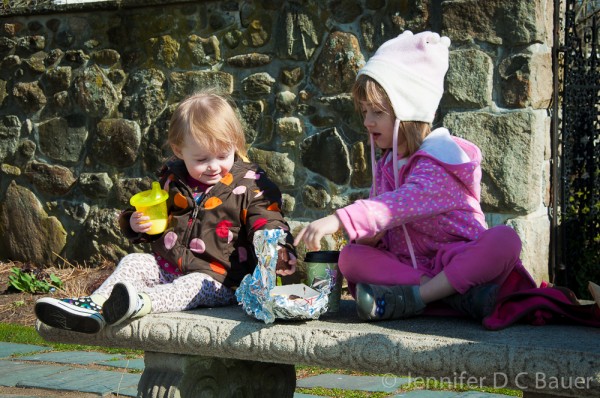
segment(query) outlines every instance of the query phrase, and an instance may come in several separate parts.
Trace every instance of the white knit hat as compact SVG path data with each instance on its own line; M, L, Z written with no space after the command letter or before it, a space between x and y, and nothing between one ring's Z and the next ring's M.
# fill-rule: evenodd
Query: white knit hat
M444 77L448 67L450 39L428 31L414 34L410 31L405 31L395 38L383 43L362 69L357 73L370 76L380 84L388 95L395 113L396 118L402 121L420 121L432 123L444 90Z

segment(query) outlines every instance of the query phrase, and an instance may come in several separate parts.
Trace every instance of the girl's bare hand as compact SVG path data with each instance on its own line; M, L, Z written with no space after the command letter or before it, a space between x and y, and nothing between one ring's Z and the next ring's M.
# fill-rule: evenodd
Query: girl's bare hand
M152 226L152 222L148 221L151 219L147 216L146 216L141 212L136 211L131 214L130 220L130 225L133 231L137 233L145 233L149 231Z
M278 251L278 259L276 269L276 274L284 276L290 275L294 273L296 269L297 260L294 254L290 252L285 248L281 247Z
M308 250L320 250L321 246L321 239L326 235L332 234L338 231L341 227L341 222L337 215L333 214L333 215L328 216L312 222L306 227L302 229L295 239L294 244L296 247L302 240L305 244Z

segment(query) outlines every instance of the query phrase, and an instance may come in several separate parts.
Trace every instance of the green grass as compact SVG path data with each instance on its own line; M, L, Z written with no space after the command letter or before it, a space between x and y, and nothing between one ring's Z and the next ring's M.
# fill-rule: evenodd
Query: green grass
M427 380L426 382L420 381L403 385L394 392L370 392L354 390L355 391L337 389L333 389L321 387L309 388L296 388L296 392L300 393L337 398L384 398L392 395L405 393L409 391L418 390L443 391L464 392L473 391L519 397L523 396L522 392L520 391L487 387L478 388L474 388L466 386L458 386L431 380ZM321 370L321 373L338 373L331 369L325 371ZM385 377L390 375L380 375L378 376Z
M7 342L36 345L48 347L49 350L60 351L95 351L113 354L119 354L138 357L143 355L143 351L120 348L110 348L99 346L71 344L56 343L47 341L42 338L33 327L4 323L0 323L0 341Z
M453 391L458 392L475 391L495 394L499 394L518 397L522 397L523 395L522 391L519 391L510 389L486 387L477 388L461 385L454 385L437 381L427 378L426 381L420 381L407 384L402 386L402 389L406 391L417 390L421 389L443 391Z
M355 391L336 389L331 389L319 387L314 388L296 388L295 392L300 393L335 398L383 398L390 397L391 394L386 392L375 392Z
M480 387L472 385L461 385L439 382L435 378L419 377L414 378L413 374L413 381L407 384L403 384L395 391L391 393L385 392L376 392L354 391L319 387L311 388L296 388L296 392L300 393L337 398L381 398L416 390L447 391L460 392L473 391L519 397L523 396L522 391L503 388L495 388L482 386ZM406 378L411 379L407 376L396 376L388 374L381 374L353 371L344 369L324 368L302 365L296 365L296 372L298 376L305 377L315 376L321 374L337 374L363 376L374 376L382 378L382 383L391 377Z

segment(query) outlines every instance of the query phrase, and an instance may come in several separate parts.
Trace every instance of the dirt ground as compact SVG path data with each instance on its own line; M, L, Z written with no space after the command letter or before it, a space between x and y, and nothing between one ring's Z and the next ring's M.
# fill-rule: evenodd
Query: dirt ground
M46 294L36 294L22 293L9 286L9 277L12 273L11 268L16 267L22 269L34 268L27 264L12 262L8 263L0 262L0 322L5 323L10 323L31 326L35 326L35 318L33 310L34 304L37 299L50 295L58 297L77 297L87 295L96 289L110 274L114 269L114 265L108 263L102 266L95 268L71 267L62 269L54 267L43 270L48 275L54 273L64 282L64 290Z
M27 264L17 263L8 263L0 262L0 322L31 326L35 326L35 316L33 310L34 304L37 299L47 296L43 294L31 294L19 292L9 286L9 277L12 273L11 267L30 268ZM63 269L53 268L45 270L48 275L54 273L65 283L64 290L53 293L56 297L69 297L82 296L88 294L97 288L112 271L115 267L109 264L94 269L77 267L72 267ZM0 395L7 398L29 396L59 398L98 398L97 394L39 389L0 386Z

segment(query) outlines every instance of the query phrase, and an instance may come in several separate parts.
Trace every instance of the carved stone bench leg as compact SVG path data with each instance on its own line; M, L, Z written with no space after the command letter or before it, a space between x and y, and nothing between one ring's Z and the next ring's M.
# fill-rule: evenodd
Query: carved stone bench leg
M246 398L255 397L293 397L296 384L295 366L290 365L197 356L192 356L149 352L145 352L145 368L138 385L138 397L145 398L181 398L207 396L214 397L242 397Z

